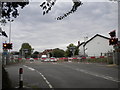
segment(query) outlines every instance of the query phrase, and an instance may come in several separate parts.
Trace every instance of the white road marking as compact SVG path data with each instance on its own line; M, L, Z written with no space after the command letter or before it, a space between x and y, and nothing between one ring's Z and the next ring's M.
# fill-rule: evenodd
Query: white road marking
M33 71L35 71L35 69L27 66L25 65L22 66L29 68L27 69L29 69Z
M22 87L25 88L29 88L31 87L25 86ZM19 88L19 86L14 87L17 88Z
M91 75L102 78L116 82L120 82L120 81L119 81L116 79L110 76L103 75L92 72L86 70L80 69L75 69L78 71L83 72L87 74Z
M45 81L51 89L52 88L54 87L50 84L50 83L42 73L38 71L33 68L29 67L25 65L22 65L25 67L33 71L35 71L40 74Z
M82 69L76 68L76 69L70 66L64 66L70 68L74 70L82 72L90 75L102 78L116 82L120 82L119 80L114 78L110 76L99 74L89 71L85 70L86 69Z
M43 74L36 70L36 72L37 72L42 76L45 81L49 86L51 88L53 88L51 84L50 83Z

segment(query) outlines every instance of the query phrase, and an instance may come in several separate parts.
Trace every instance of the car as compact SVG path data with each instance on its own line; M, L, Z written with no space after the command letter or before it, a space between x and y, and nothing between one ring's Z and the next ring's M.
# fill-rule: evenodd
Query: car
M43 61L46 62L51 61L49 60L51 59L47 58Z
M30 58L29 61L34 62L32 61L36 61L32 58Z
M50 60L52 62L56 62L58 60L54 57L51 57Z

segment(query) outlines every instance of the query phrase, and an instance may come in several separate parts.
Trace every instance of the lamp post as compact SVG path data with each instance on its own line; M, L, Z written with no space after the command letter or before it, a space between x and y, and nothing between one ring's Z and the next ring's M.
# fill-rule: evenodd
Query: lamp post
M10 22L10 26L9 33L9 43L11 43L11 22L13 22L13 19L9 19L8 21Z
M13 22L13 19L9 19L8 21L10 22L9 35L9 43L11 43L11 22ZM11 61L10 56L10 48L9 51L9 61Z

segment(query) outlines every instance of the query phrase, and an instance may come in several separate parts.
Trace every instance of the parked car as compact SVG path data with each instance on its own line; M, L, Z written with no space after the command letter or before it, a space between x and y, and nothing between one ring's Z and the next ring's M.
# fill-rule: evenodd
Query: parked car
M46 58L42 58L40 59L42 63L43 62L44 62L45 59L48 59Z
M32 61L36 61L32 58L30 58L29 61L34 62Z
M52 62L56 62L58 60L54 57L51 57L50 60Z
M43 61L46 62L51 61L49 60L51 59L47 58Z

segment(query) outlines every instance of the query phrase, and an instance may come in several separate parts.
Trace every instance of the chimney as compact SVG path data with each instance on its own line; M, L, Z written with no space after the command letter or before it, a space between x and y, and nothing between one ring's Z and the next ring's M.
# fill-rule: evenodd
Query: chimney
M78 41L78 47L80 45L80 41Z

